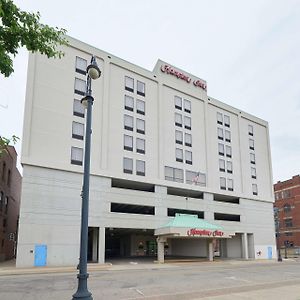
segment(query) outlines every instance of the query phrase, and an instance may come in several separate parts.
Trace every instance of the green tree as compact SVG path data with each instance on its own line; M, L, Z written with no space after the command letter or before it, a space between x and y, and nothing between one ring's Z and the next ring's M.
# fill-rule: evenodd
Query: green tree
M60 45L66 45L67 41L65 37L66 30L61 28L54 28L44 24L40 23L40 13L31 13L20 10L13 2L12 0L0 0L0 72L3 76L8 77L13 73L13 59L18 53L19 48L24 47L29 51L34 52L39 52L45 55L49 58L61 58L64 53L56 48ZM5 146L9 144L10 141L17 142L14 136L10 139L0 136L0 154L2 153Z

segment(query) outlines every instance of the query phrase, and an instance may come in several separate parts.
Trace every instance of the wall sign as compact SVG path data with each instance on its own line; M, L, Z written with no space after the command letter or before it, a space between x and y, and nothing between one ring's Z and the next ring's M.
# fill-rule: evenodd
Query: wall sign
M175 76L179 79L183 80L190 84L192 80L191 77L190 77L182 72L177 70L174 68L168 65L161 65L161 68L160 68L163 73L166 73ZM197 87L198 87L206 91L207 91L207 86L206 82L200 79L195 79L193 82L194 86Z
M224 234L225 233L219 230L211 231L212 230L198 229L193 228L195 229L190 229L187 231L187 235L190 236L199 236L216 237L222 237Z

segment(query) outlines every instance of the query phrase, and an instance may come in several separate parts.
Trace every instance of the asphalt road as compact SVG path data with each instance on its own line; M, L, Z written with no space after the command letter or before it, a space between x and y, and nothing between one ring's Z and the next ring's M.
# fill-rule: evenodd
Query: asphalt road
M300 262L268 263L252 263L236 263L228 264L216 263L172 264L164 268L155 265L139 270L128 269L120 270L109 270L93 272L88 281L89 290L93 293L93 300L136 299L219 299L278 299L283 300L300 299ZM47 274L0 276L0 300L54 300L72 299L72 294L76 291L77 285L76 274Z

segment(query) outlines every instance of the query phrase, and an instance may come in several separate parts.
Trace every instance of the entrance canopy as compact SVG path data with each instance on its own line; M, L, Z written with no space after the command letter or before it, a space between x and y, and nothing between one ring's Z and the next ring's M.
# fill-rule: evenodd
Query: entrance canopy
M197 215L177 214L172 220L166 224L155 230L155 235L159 237L186 237L191 238L195 237L202 238L231 238L231 236L236 235L232 232L226 231L223 227L213 224L207 222L202 219L199 219Z

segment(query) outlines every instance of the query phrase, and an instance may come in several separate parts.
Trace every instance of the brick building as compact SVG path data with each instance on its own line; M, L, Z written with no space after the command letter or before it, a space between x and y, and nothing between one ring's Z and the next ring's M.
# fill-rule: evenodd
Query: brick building
M8 152L4 152L0 158L0 261L12 259L15 255L16 249L17 235L20 203L21 181L22 178L16 166L17 154L14 147L10 146L6 148Z
M279 226L279 238L278 242L280 247L288 246L293 247L300 247L300 176L296 175L290 179L283 182L279 181L274 185L275 199L274 207L278 208Z

